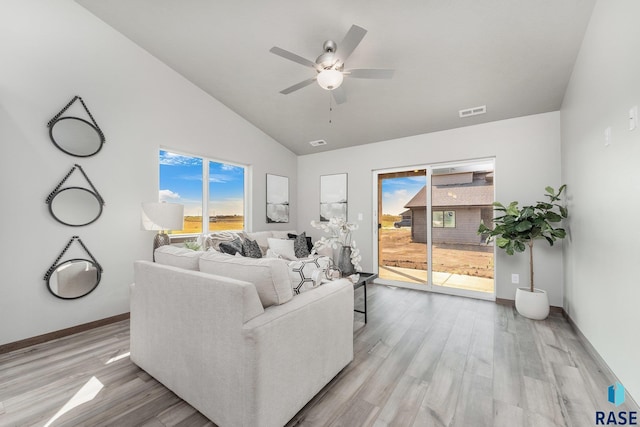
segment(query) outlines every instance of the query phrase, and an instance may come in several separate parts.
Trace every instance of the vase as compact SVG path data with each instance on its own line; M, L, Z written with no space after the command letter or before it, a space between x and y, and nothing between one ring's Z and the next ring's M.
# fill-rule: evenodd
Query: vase
M515 306L518 312L525 317L536 320L545 320L549 314L550 308L547 293L543 290L535 288L534 292L531 292L529 288L517 288L515 299Z
M349 246L342 246L339 251L338 258L337 267L341 270L343 278L355 273L355 269L351 261L352 248Z

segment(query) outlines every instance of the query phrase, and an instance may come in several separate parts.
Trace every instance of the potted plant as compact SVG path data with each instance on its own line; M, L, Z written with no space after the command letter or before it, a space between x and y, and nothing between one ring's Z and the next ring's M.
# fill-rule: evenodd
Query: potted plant
M568 214L567 208L558 203L566 185L562 185L557 192L551 187L547 187L545 196L549 198L549 202L538 202L534 205L519 207L517 201L512 202L506 207L498 202L493 202L494 210L504 213L492 220L494 227L490 228L481 223L478 230L479 234L487 235L487 243L494 241L498 247L504 249L508 255L512 255L516 252L524 252L529 246L530 282L529 288L517 288L515 304L517 311L522 315L529 318L539 320L545 319L549 313L549 304L546 291L534 287L533 248L535 240L544 239L552 246L557 239L563 239L566 235L566 231L562 228L557 226Z

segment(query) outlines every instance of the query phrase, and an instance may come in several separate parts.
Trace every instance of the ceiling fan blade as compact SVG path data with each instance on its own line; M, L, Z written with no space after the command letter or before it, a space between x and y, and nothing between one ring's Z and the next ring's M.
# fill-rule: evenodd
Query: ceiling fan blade
M319 70L319 66L315 63L302 57L298 55L278 47L275 46L270 49L270 52L275 54L284 58L300 64L306 66Z
M392 79L395 70L391 69L353 69L351 70L346 70L344 73L345 75L356 78L373 79Z
M298 83L279 92L282 94L286 94L285 95L300 89L309 85L316 81L316 77L309 79Z
M367 30L363 28L356 25L352 25L342 41L338 46L336 52L336 57L344 64L346 60L352 53L362 40L366 34Z
M339 86L338 88L332 90L331 92L336 104L342 104L347 101L346 100L346 93L343 86Z

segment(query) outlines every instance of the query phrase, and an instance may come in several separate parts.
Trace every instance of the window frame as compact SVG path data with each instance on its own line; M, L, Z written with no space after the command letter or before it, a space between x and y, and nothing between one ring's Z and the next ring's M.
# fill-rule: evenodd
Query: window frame
M212 233L213 231L209 229L210 167L210 162L218 163L241 168L243 169L243 227L242 231L248 231L249 215L250 195L249 188L250 166L245 164L187 153L182 151L164 147L159 147L158 152L158 191L160 191L160 152L166 152L181 156L199 159L202 163L202 192L201 196L202 202L202 231L198 233L174 233L172 229L168 233L173 237L189 237ZM219 231L240 231L238 230L216 230Z
M457 211L451 209L447 210L438 209L436 210L432 210L432 228L457 228L456 214L455 212ZM445 216L448 212L452 213L453 221L453 226L446 226L445 223ZM442 225L435 225L434 222L434 216L437 212L442 214Z

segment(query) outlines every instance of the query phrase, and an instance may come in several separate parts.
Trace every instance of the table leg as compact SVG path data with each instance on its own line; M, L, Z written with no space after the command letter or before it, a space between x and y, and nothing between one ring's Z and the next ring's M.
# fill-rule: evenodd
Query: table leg
M365 281L364 286L364 322L366 325L367 321L367 284Z

